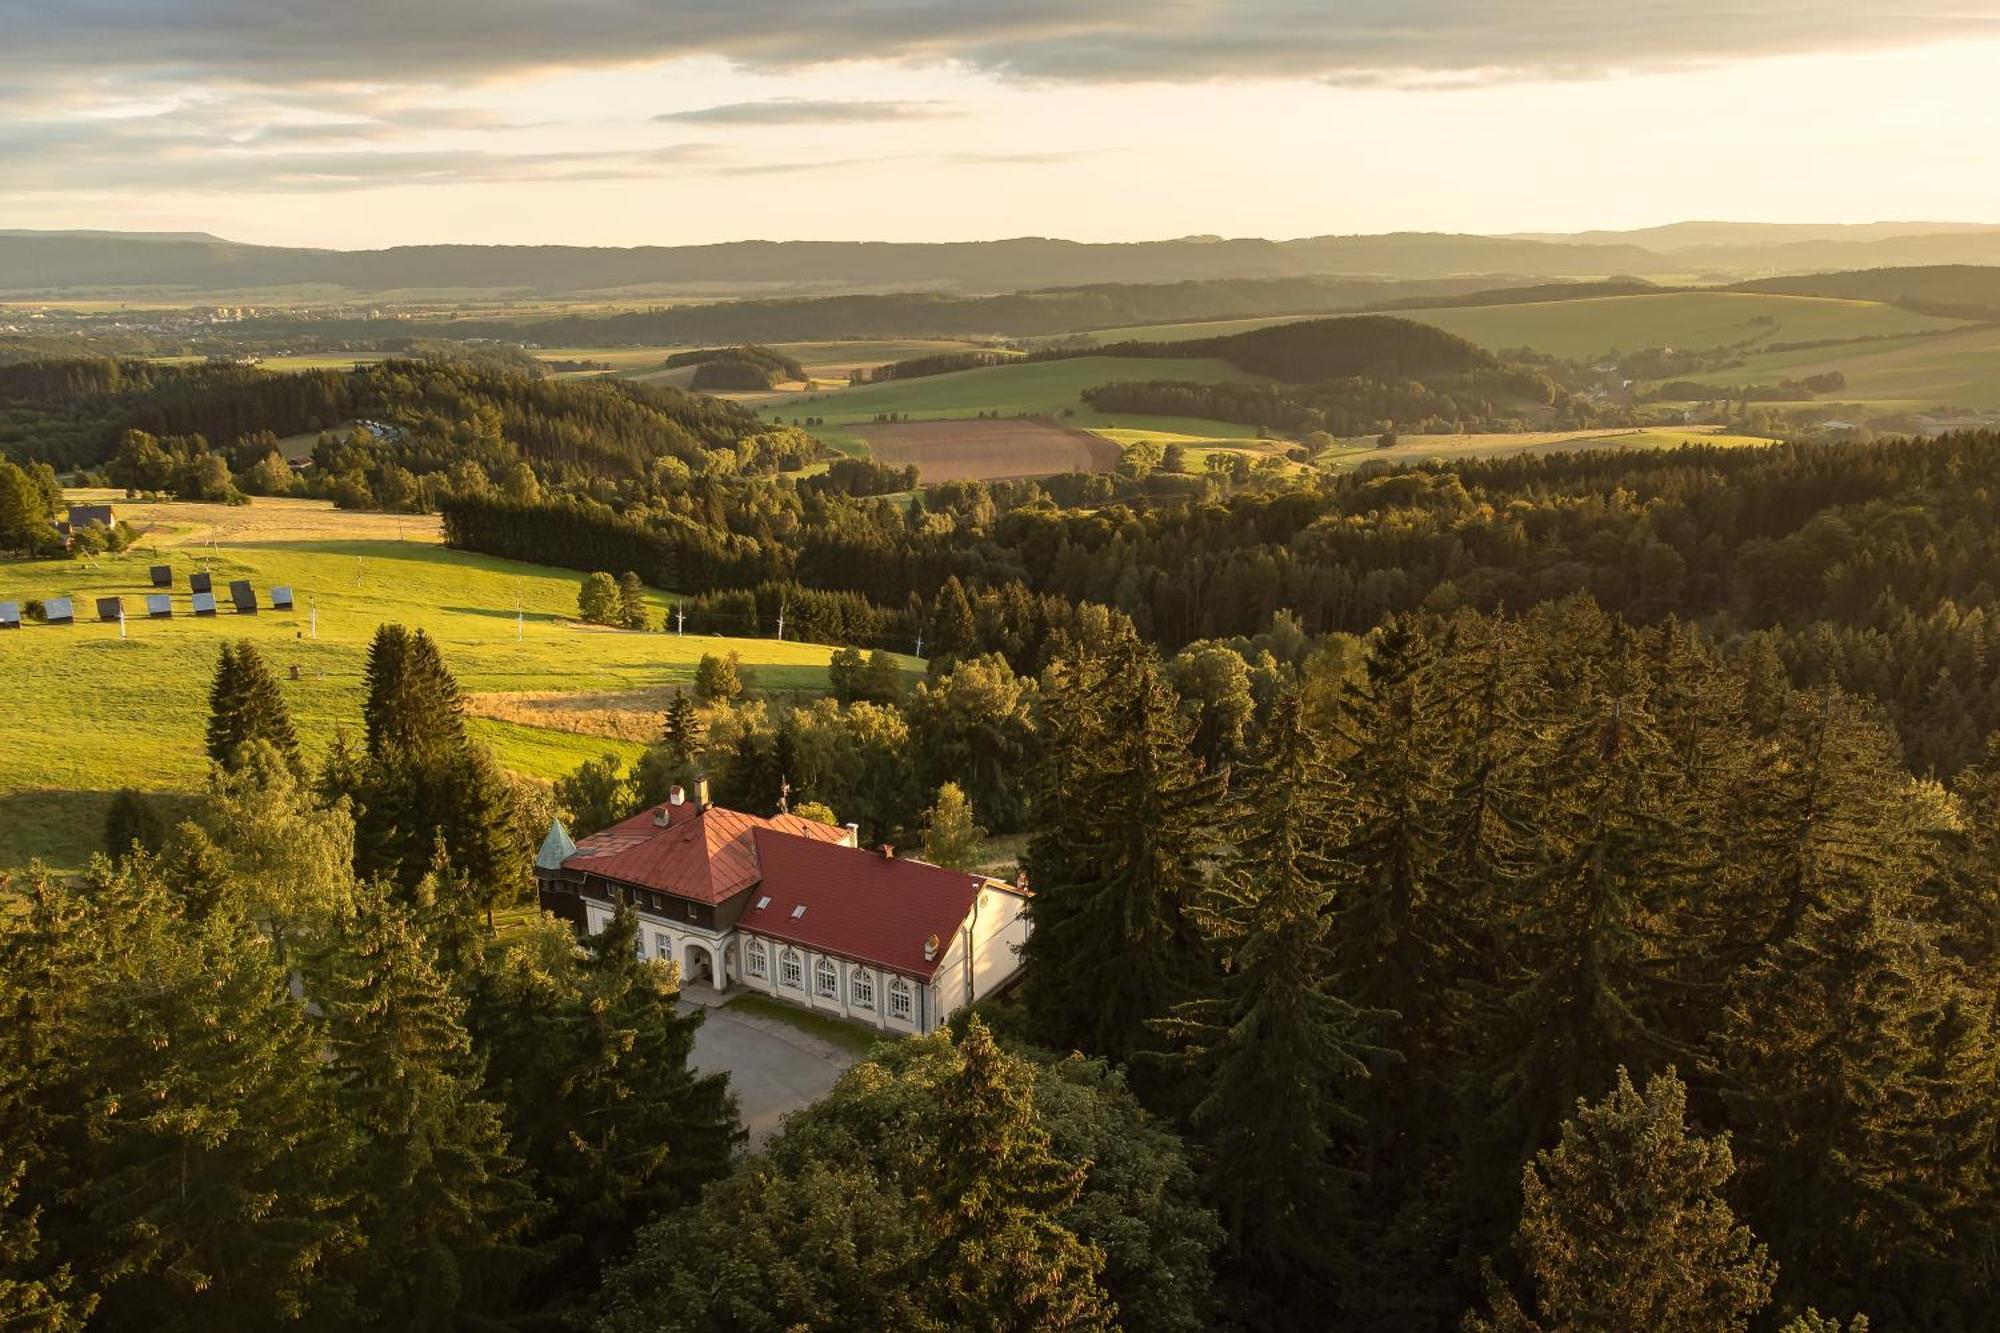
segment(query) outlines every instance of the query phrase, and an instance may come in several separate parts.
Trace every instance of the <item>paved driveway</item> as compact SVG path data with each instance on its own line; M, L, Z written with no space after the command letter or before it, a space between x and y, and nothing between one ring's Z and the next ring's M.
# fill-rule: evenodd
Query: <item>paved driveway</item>
M706 1020L697 1033L690 1064L704 1072L726 1072L738 1100L740 1117L749 1134L750 1149L760 1149L786 1114L822 1097L857 1056L782 1022L739 1010L708 1006Z

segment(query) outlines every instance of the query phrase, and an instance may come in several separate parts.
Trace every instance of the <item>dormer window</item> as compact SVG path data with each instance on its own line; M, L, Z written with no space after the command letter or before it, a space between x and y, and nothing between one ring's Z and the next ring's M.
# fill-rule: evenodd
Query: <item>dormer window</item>
M755 910L763 910L769 906L771 900L769 896L760 896L755 904Z
M805 914L807 909L806 905L803 904L795 906L791 913L791 919L796 920L802 918Z

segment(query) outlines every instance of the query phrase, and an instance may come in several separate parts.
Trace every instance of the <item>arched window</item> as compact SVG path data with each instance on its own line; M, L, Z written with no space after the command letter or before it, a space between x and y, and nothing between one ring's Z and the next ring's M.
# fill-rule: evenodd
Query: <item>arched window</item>
M833 999L838 997L838 987L837 970L833 962L822 956L817 962L815 968L815 991L819 997Z
M748 940L746 951L746 968L749 975L761 978L767 976L767 955L766 948L762 941L753 938Z
M852 977L852 1002L856 1008L870 1009L874 1008L874 983L872 975L866 968L856 967Z
M896 977L891 980L889 988L889 1013L891 1017L908 1021L912 1015L912 991L908 982L902 977Z
M803 978L802 959L797 951L788 947L781 953L780 960L779 978L781 985L789 988L803 990Z

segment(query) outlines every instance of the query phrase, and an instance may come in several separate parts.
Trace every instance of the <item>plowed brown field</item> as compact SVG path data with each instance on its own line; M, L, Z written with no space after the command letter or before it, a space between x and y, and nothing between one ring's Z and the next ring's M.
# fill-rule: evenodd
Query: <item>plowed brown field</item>
M1110 472L1120 459L1116 443L1043 417L856 424L848 428L865 440L876 461L899 466L915 464L923 482L1020 478L1068 472Z

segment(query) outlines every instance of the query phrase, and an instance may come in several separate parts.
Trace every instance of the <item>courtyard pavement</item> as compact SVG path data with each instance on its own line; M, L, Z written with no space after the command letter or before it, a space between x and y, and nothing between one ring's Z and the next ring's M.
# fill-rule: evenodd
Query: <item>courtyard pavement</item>
M707 1009L706 1020L697 1033L690 1063L701 1072L726 1072L738 1101L741 1120L748 1131L750 1150L759 1150L778 1127L783 1116L824 1096L858 1056L781 1021L741 1010L719 1007L719 997L706 987L691 987L683 1005Z

